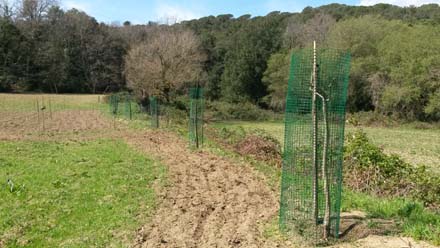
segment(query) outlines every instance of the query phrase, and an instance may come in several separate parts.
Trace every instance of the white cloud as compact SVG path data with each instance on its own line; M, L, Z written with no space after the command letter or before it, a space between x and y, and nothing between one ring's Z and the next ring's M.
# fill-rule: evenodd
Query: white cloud
M274 0L273 0L270 0L264 3L266 8L269 12L273 11L288 12L298 12L302 11L302 7L299 5L297 1Z
M440 0L361 0L360 5L366 6L373 5L380 3L384 3L401 6L421 6L421 5L433 3L440 4Z
M155 10L155 14L158 21L162 23L179 22L186 20L189 20L199 18L203 16L203 15L199 13L194 10L186 8L181 6L168 4L164 3L159 3L156 8Z
M85 12L89 12L92 8L91 4L87 2L78 1L74 0L66 0L65 2L64 0L62 6L63 4L64 9L71 9L76 8L74 9L80 10Z

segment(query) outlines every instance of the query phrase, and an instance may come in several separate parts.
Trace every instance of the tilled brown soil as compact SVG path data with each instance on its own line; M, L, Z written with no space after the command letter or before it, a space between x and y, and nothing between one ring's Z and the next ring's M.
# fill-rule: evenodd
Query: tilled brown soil
M226 159L204 152L191 152L184 141L175 135L163 132L147 132L142 135L126 137L127 142L152 154L159 155L161 160L169 167L170 186L162 191L162 202L151 223L141 228L138 234L135 247L284 247L284 244L266 240L262 234L263 224L276 215L278 208L278 200L265 181L248 167L236 165Z
M107 129L112 129L113 125L112 121L102 117L100 111L88 110L66 110L51 113L47 112L37 114L36 112L14 113L0 113L0 140L18 140L30 138L34 138L39 135L47 136L61 134L65 135L67 133L78 133L88 131L101 131Z

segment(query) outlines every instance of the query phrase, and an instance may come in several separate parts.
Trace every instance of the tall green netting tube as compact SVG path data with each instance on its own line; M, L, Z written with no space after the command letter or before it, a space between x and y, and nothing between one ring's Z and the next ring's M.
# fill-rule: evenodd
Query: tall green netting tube
M159 106L157 97L153 97L155 96L149 98L149 102L151 123L151 127L155 128L159 128Z
M331 49L315 49L302 50L292 55L287 97L285 119L285 138L281 190L280 213L280 229L286 232L294 231L301 234L306 239L316 244L338 237L339 232L344 134L346 101L350 66L350 56L348 52Z
M128 94L125 97L124 105L125 105L124 113L126 118L130 120L132 120L133 116L132 101L132 96Z
M190 107L189 130L189 135L190 145L197 148L201 147L203 143L203 124L204 102L204 97L203 88L199 87L190 88Z
M119 98L118 96L113 94L113 95L110 96L109 106L110 108L110 113L114 116L116 116L118 114L119 102Z

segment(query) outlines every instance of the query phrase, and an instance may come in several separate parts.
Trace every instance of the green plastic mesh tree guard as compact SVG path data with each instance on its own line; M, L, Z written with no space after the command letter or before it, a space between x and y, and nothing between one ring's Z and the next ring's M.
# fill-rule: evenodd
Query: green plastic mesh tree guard
M338 238L339 231L342 175L343 148L347 91L350 66L350 53L331 49L305 49L292 55L285 116L285 138L281 188L280 229L286 232L294 231L301 234L305 239L315 243L320 243L332 238Z
M198 149L203 143L203 124L204 102L204 97L203 88L199 87L195 87L190 89L190 107L189 130L189 136L190 144Z
M159 106L157 97L153 97L155 96L149 98L150 115L151 119L151 127L155 128L159 128Z
M111 95L110 98L109 105L111 114L115 116L118 114L119 102L119 97L116 95Z
M132 110L133 110L132 107L132 99L131 95L126 95L125 98L125 109L124 111L125 117L131 120L132 120L133 115Z

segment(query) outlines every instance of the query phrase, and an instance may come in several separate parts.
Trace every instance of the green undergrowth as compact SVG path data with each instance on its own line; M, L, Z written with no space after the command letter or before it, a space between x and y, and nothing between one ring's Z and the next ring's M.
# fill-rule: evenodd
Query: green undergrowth
M347 118L347 122L354 126L371 127L392 127L396 128L417 129L421 130L432 129L440 129L440 122L433 122L411 121L407 121L394 117L385 115L381 113L373 111L364 112L363 110L359 112L353 113L348 114Z
M419 240L429 241L436 245L440 245L440 213L426 209L421 202L401 197L389 198L381 198L369 195L369 194L345 190L343 194L342 211L361 210L367 212L367 218L373 218L390 219L395 221L403 234Z
M84 142L34 142L28 141L0 142L0 213L0 246L11 247L121 247L131 242L134 234L139 226L147 221L155 208L156 200L152 182L165 183L165 168L155 161L133 150L122 141L106 140Z
M347 136L347 140L345 148L345 155L344 182L351 188L358 191L383 196L391 196L408 197L423 202L424 205L439 209L440 205L440 174L429 171L426 166L422 165L415 166L405 162L401 158L396 155L387 155L378 147L371 142L363 131L360 130Z
M282 115L275 113L271 111L262 109L254 104L247 102L242 103L238 104L219 101L206 101L206 118L213 120L221 121L228 120L247 120L260 121L276 119L282 119Z
M431 172L423 165L416 166L406 163L396 155L387 155L378 147L371 143L364 132L358 131L349 135L346 142L345 155L344 181L347 188L358 192L356 193L350 192L346 193L345 206L364 209L374 217L396 219L402 223L402 229L403 233L417 239L427 240L440 245L440 174Z

